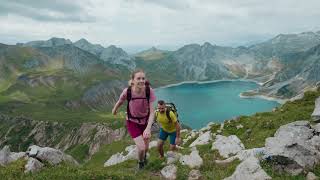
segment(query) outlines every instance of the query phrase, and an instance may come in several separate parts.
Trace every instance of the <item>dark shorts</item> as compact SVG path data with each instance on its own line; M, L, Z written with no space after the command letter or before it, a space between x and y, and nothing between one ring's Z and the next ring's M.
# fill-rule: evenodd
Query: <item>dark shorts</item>
M141 135L143 135L143 133L147 126L147 124L141 125L142 124L138 124L128 120L126 120L126 123L127 129L129 133L132 138L135 138Z
M159 139L162 139L160 140L166 141L166 140L169 135L170 140L170 144L173 145L175 145L176 133L176 131L171 133L169 133L165 131L161 128L160 129L159 135Z

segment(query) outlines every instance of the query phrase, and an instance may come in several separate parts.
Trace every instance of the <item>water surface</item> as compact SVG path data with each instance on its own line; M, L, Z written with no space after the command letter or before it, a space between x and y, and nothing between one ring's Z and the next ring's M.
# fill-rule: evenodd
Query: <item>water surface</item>
M219 82L201 83L187 83L170 87L158 88L155 91L158 100L162 99L168 102L174 102L177 107L180 121L194 129L198 129L204 127L210 122L221 122L228 119L231 119L237 116L244 115L251 115L257 112L271 111L275 107L279 105L279 103L275 101L271 101L259 98L240 98L239 93L257 88L259 85L253 82L241 81L217 81Z

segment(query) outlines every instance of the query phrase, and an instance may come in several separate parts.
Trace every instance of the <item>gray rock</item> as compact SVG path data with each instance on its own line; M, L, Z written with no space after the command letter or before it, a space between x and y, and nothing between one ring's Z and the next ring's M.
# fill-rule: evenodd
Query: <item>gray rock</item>
M236 159L243 161L250 157L254 157L264 159L265 159L270 156L266 154L266 151L264 147L262 148L255 148L251 149L243 150L237 153L237 155L227 158L229 159L220 160L216 160L214 161L218 164L224 165L228 164L232 162Z
M194 149L191 153L190 155L184 155L179 159L181 160L179 160L182 165L187 165L191 168L197 168L201 167L201 166L203 163L203 161L199 154L198 150Z
M216 138L215 142L213 142L212 147L213 150L217 149L219 151L220 155L226 158L230 157L228 156L231 155L235 155L242 150L246 149L240 140L237 136L233 135L226 137L221 135L217 135Z
M320 133L320 123L317 124L311 128L316 129L314 130L318 133Z
M136 145L130 145L125 148L125 151L124 151L120 153L119 152L113 155L105 162L104 167L111 166L129 160L137 159L138 155L138 151ZM156 141L154 141L149 144L149 148L152 147L154 147L156 143ZM124 155L125 154L127 155Z
M186 133L190 131L187 129L183 129L179 131L181 132L179 133Z
M280 168L292 174L295 174L303 169L312 169L315 165L319 163L320 157L319 145L317 145L319 142L319 136L315 135L315 130L311 128L309 121L295 121L297 122L290 123L286 125L281 126L275 133L274 137L270 137L266 139L265 147L268 155L282 167Z
M0 152L0 165L3 166L4 166L11 162L10 151L10 150L9 146L4 146Z
M211 133L212 132L208 131L202 134L191 144L190 145L189 147L193 147L197 145L203 145L208 144L211 139Z
M37 172L41 170L44 166L45 165L41 163L41 162L34 158L30 157L28 160L26 165L25 166L25 171L24 171L25 173L32 172Z
M249 135L250 133L251 135L252 130L251 129L247 129L245 133Z
M123 154L118 152L119 153L117 153L113 155L104 163L104 167L112 166L113 165L126 161L127 159Z
M155 140L156 141L151 141L149 144L149 149L156 147L157 147L157 143L159 143Z
M318 177L314 174L315 173L310 172L309 172L306 177L306 180L317 180L320 178Z
M126 159L137 159L138 155L138 150L136 146L137 145L131 145L125 148L126 153L127 151Z
M200 171L198 170L196 170L194 169L190 171L189 175L188 180L200 180L202 176Z
M235 127L238 129L240 129L244 127L242 126L244 125L240 124Z
M315 108L311 116L312 116L312 118L316 121L320 120L320 97L318 97L315 102Z
M179 160L182 156L182 154L172 151L168 151L165 155L165 156L167 159L167 164L172 164Z
M17 152L11 152L10 156L12 161L15 161L26 156L26 153L25 152L21 152L15 153Z
M169 165L165 167L161 170L161 175L166 179L171 180L175 180L176 178L177 169L175 165L171 164L172 165Z
M267 175L267 174L261 167L257 158L253 157L250 157L238 165L234 173L229 177L224 179L225 180L262 180L271 179L271 177Z
M41 148L39 146L33 145L29 147L27 151L27 155L30 157L36 157L38 153Z
M47 162L51 164L52 165L56 165L62 162L68 162L73 164L78 165L77 161L69 155L66 154L59 150L53 148L47 147L42 147L44 148L34 145L33 145L28 148L28 153L29 157L34 157L42 161L43 162Z

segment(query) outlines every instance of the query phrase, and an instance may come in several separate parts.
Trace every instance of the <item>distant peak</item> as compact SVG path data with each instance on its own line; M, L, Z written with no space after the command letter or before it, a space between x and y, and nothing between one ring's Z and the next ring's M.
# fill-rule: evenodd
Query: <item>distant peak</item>
M157 51L157 48L153 46L149 49L152 51Z
M83 38L79 39L79 40L74 43L76 44L80 43L83 44L91 44L89 41Z
M208 42L206 42L201 46L204 47L213 47L213 45Z
M302 32L301 34L314 35L315 33L311 31L307 31L309 32Z
M84 42L89 43L88 40L87 40L83 38L82 38L77 41L79 42Z
M114 45L111 45L107 48L115 49L119 49Z
M72 42L68 39L62 38L57 37L53 37L48 40L50 41L69 41Z

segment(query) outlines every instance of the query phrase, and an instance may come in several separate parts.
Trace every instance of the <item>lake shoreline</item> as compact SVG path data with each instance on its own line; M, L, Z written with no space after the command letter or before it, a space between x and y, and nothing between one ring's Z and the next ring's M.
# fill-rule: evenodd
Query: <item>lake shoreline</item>
M158 87L154 89L159 89L164 88L173 87L185 84L194 84L192 83L199 84L204 84L220 82L233 82L237 81L246 82L252 82L258 84L260 87L263 83L253 80L247 79L249 80L245 79L223 79L219 80L205 81L183 81L178 83L172 84L167 85Z
M246 79L221 79L221 80L203 81L185 81L173 84L162 86L154 89L161 89L165 88L174 87L185 84L205 84L223 82L234 82L238 81L243 82L251 82L255 83L260 86L264 83L262 83L254 80ZM275 98L270 96L262 95L244 96L243 96L241 92L239 95L240 98L257 98L266 100L270 101L274 101L282 105L283 104L289 99L283 99Z

